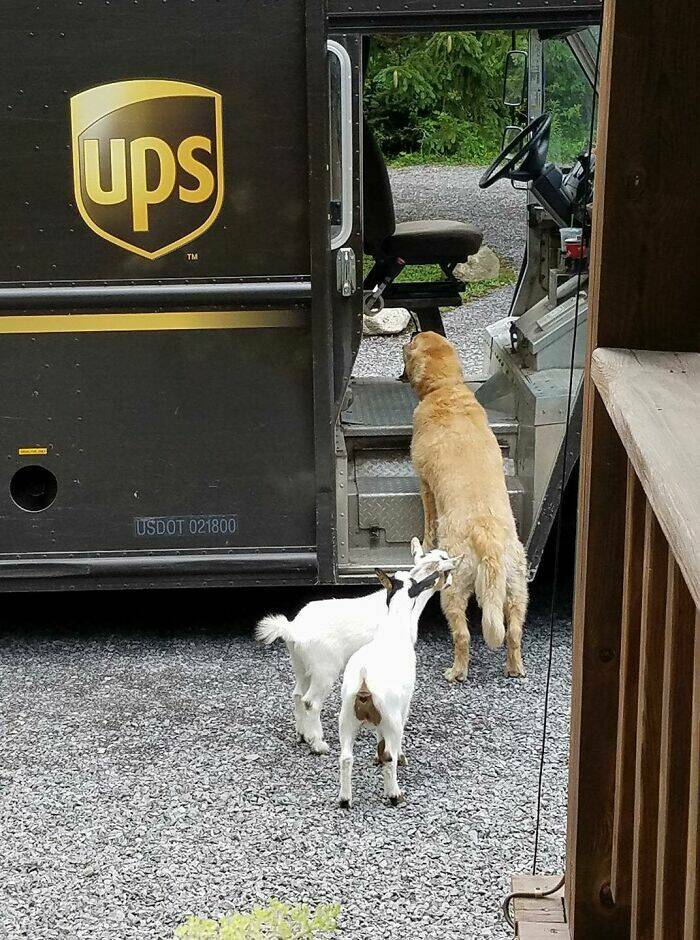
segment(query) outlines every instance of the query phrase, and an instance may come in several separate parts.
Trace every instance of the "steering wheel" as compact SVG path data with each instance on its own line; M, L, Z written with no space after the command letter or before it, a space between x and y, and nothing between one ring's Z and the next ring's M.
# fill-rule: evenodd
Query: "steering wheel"
M513 138L484 173L479 181L479 188L486 189L499 180L504 178L521 182L531 182L540 176L546 160L552 123L552 115L544 112Z

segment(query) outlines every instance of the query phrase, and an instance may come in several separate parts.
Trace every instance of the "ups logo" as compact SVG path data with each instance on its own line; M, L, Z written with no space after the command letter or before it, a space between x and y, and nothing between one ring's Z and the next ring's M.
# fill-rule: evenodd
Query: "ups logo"
M219 214L223 198L222 108L220 94L198 86L174 81L133 80L100 86L80 93L71 99L72 142L75 196L80 213L88 226L104 239L148 259L156 259L194 240L211 226Z

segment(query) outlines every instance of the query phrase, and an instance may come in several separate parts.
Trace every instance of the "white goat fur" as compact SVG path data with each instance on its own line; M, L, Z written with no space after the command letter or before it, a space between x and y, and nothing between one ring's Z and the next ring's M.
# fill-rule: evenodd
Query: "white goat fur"
M382 766L384 781L384 793L395 805L404 797L398 785L397 771L398 761L403 760L403 736L415 685L416 666L415 647L419 617L431 595L445 585L445 573L451 570L454 564L449 558L439 564L440 577L414 597L409 596L409 588L416 583L409 575L399 572L395 576L387 614L372 641L353 654L346 667L343 680L339 730L341 747L339 800L342 808L349 808L352 804L352 773L354 743L362 724L373 724L378 744L377 757Z
M386 589L382 588L368 595L352 598L339 598L309 602L291 622L282 614L270 615L260 621L256 629L256 640L268 645L280 638L284 640L289 651L296 682L293 692L293 701L296 732L299 740L305 740L314 753L327 754L330 749L324 738L320 715L323 706L340 674L353 653L372 640L379 626L388 616ZM437 570L439 564L449 557L438 548L424 554L419 540L415 537L410 545L415 564L408 575L418 581Z

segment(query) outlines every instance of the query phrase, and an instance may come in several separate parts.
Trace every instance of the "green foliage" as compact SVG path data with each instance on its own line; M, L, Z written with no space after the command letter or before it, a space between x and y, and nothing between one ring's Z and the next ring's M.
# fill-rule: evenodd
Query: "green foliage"
M273 940L296 940L300 938L316 938L336 932L340 905L320 905L313 911L306 905L291 907L273 899L267 908L256 908L250 913L236 913L217 921L193 917L175 930L175 940L262 940L267 937Z
M549 40L544 45L545 89L545 109L553 113L553 120L549 152L549 159L557 163L570 163L577 155L588 147L593 101L592 89L579 67L571 50L563 41Z
M379 37L374 40L365 89L366 113L386 157L400 163L423 162L487 162L499 151L502 128L508 114L501 102L504 57L511 44L510 34L494 32L478 34L464 32L429 36Z
M365 112L387 160L398 167L426 163L487 164L500 152L503 128L513 119L502 100L505 57L511 46L511 34L503 32L419 35L404 37L382 36L374 38L365 87ZM548 40L545 45L546 107L554 116L550 160L569 163L587 144L593 93L568 46L561 40ZM526 33L518 33L516 43L519 48L526 48Z

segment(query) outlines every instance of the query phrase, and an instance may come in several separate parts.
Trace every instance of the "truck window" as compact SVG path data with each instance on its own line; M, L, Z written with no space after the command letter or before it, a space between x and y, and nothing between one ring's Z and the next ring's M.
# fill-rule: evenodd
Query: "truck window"
M588 148L594 95L592 89L572 51L564 39L549 39L544 44L543 50L544 62L544 84L545 110L553 113L553 120L549 151L549 159L560 165L570 166L580 152Z

